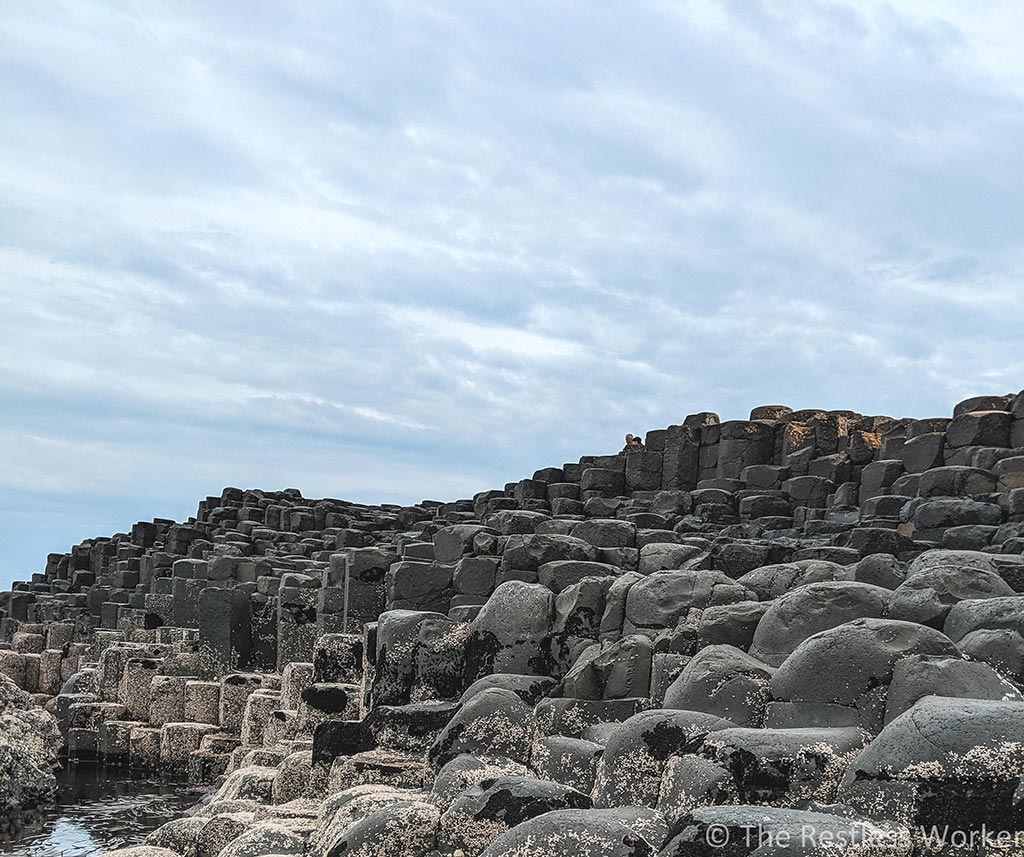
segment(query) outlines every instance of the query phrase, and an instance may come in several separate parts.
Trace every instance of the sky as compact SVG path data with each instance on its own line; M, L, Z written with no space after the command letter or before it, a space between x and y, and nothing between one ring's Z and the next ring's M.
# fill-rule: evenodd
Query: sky
M753 406L774 403L916 417L947 415L960 398L1024 388L1021 312L1024 298L1024 3L939 0L828 2L332 2L0 2L0 587L44 568L46 553L156 517L184 518L225 486L300 489L307 495L392 503L465 497L585 454L616 451L624 433L664 427L700 409L745 419Z

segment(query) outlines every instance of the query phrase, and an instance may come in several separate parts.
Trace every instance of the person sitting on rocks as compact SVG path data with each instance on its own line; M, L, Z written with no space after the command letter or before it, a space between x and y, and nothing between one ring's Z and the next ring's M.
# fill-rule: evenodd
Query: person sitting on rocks
M643 443L639 437L630 433L625 435L625 446L623 451L626 452L644 448Z

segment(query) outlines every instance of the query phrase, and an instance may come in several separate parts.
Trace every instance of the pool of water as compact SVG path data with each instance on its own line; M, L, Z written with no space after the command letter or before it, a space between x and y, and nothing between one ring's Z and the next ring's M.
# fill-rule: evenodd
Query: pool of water
M158 826L180 816L200 800L201 794L183 783L88 763L80 763L62 769L58 774L58 797L55 805L23 821L23 828L12 838L0 839L0 855L16 855L20 857L92 857L114 849L142 843L148 834Z

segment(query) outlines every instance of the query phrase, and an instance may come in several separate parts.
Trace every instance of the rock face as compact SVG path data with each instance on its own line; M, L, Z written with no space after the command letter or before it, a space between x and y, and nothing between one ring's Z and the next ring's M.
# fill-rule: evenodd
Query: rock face
M1016 795L1024 768L1024 703L973 699L953 699L928 696L894 720L848 765L839 798L853 807L867 810L910 826L948 825L969 829L981 823L1019 831L1024 823L1024 812Z
M700 412L647 435L644 449L582 458L456 502L377 506L232 487L205 499L187 522L154 520L51 556L44 570L0 596L0 685L8 698L0 724L0 795L23 805L45 798L54 749L65 739L68 757L177 772L214 789L211 798L186 818L170 820L132 853L179 857L256 857L262 855L449 857L642 857L858 853L884 855L1004 853L935 839L931 826L961 833L1020 830L1024 760L1024 395L976 397L956 405L950 418L911 420L766 405L739 422Z
M6 676L0 675L0 827L13 820L18 812L30 810L51 800L57 790L54 770L61 741L56 721L52 715L35 706L30 696L19 688Z

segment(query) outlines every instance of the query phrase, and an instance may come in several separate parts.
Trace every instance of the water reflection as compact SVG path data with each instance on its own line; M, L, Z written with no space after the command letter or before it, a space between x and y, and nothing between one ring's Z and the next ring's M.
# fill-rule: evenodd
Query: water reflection
M23 830L12 840L0 840L0 855L15 855L19 857L92 857L113 849L141 843L148 833L160 825L179 816L197 802L199 795L185 784L87 763L79 763L58 773L58 803L32 819L25 820Z

